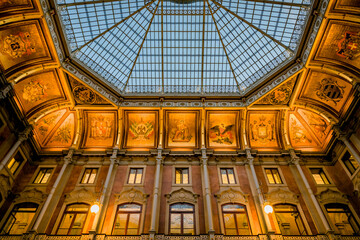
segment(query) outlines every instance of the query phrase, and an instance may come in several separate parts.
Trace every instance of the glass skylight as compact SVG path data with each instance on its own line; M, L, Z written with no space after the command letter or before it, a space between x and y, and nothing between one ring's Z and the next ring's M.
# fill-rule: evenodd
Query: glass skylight
M310 0L141 0L57 0L57 4L72 58L85 66L120 93L125 95L142 94L204 95L225 94L237 96L244 94L257 84L263 81L265 77L290 61L296 53L311 7Z

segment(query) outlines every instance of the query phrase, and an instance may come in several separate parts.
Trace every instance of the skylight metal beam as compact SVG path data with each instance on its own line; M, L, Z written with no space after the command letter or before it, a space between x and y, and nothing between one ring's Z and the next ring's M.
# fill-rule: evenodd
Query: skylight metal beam
M161 92L164 93L164 87L165 83L164 78L165 78L164 74L164 34L163 27L164 29L163 12L164 12L163 7L163 0L161 0L161 51L162 57L161 55L162 60L161 61L162 67L161 71L162 77L162 82L161 86L162 86Z
M204 91L204 62L205 40L205 28L206 14L205 16L206 9L206 5L205 0L204 0L203 11L203 24L202 41L202 57L201 74L201 92L203 95Z
M279 41L273 37L262 30L246 20L235 13L222 5L213 0L211 0L214 4L220 7L229 13L233 15L241 21L245 23L259 32L281 46L281 47L285 48L285 49L293 54L295 53L290 49L290 48Z
M57 4L57 6L64 7L78 6L81 5L96 4L100 3L115 2L119 2L119 0L99 0L95 1L81 2L70 3L66 4Z
M143 41L142 42L140 46L137 54L131 69L127 80L122 91L124 92L128 84L130 78L135 67L137 60L139 57L141 51L143 47L143 46L148 34L153 21L156 15L157 10L160 4L160 1L162 0L159 0L155 9L153 13L153 15L148 25L148 27L144 35Z
M74 50L72 53L73 54L79 51L83 48L91 43L116 27L136 14L140 12L156 1L157 0L152 0L152 1L140 8L131 14L124 18L119 22L113 26L109 28L100 34L98 35L94 38L90 40L80 47Z
M307 7L311 6L311 4L299 4L295 3L281 2L276 1L262 0L245 0L248 2L258 2L272 4L277 4L289 6L302 7L304 8Z
M224 44L219 30L214 16L212 10L210 6L209 0L206 0L208 5L208 8L210 12L219 37L221 43L227 59L235 81L236 81L239 92L240 95L241 91L239 83L237 79L234 71L230 60L226 50L226 48Z

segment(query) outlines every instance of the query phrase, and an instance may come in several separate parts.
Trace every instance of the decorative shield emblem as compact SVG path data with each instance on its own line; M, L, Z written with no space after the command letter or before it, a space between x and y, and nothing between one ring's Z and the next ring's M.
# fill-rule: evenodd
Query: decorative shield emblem
M321 80L320 85L316 92L316 94L319 98L323 100L330 101L334 102L335 106L343 97L344 91L345 86L340 86L336 81L329 78L326 78Z
M360 55L360 31L359 33L349 32L345 32L344 38L339 41L338 44L338 49L337 54L342 57L348 59L353 60L359 57Z
M87 104L94 104L96 100L96 97L94 92L88 88L87 88L83 86L78 86L73 89L74 98L75 97L80 103Z
M19 58L25 55L29 55L36 51L35 47L33 46L32 45L30 40L31 38L30 34L27 32L19 32L19 33L15 35L11 35L7 36L4 40L4 45L3 52L7 53L9 55L13 58Z

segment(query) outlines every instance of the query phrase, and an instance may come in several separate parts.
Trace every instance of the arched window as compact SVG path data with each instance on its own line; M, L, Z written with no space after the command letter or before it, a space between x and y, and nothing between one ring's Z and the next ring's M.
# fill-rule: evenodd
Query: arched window
M344 204L334 203L330 203L325 205L326 210L330 220L337 229L341 234L342 235L359 235L360 233L360 227L350 210L348 206Z
M184 203L177 203L170 205L170 234L181 235L194 235L195 233L195 225L194 206L190 204Z
M226 204L222 206L223 221L224 220L225 235L250 235L251 231L247 214L246 207L242 205L238 204Z
M78 204L72 204L67 206L64 213L62 218L58 229L57 232L58 235L81 235L88 213L89 209L89 205L80 203Z
M296 206L295 205L287 204L278 204L274 206L274 208L275 216L282 234L285 235L307 235L307 233L302 220L299 212Z
M139 230L141 215L142 206L138 204L131 203L128 203L120 205L119 204L118 208L113 229L113 235L136 235L140 234Z
M34 217L38 207L38 204L34 203L26 202L27 203L22 203L15 205L4 226L2 230L2 234L11 234L9 235L21 234L25 233L28 230L31 223Z

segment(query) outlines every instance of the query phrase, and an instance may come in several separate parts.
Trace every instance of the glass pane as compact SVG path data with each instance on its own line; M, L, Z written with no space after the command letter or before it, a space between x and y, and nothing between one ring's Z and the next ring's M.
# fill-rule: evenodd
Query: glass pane
M173 234L180 234L181 232L181 214L173 213L171 213L170 220L170 233Z
M187 169L183 169L183 184L188 184L189 182L189 170Z
M118 214L115 221L113 233L115 235L125 235L125 231L127 218L128 214Z
M249 229L249 225L247 216L244 212L243 214L236 214L236 218L238 230L238 234L241 235L249 235L251 234Z
M194 207L192 205L188 204L174 204L170 206L172 212L173 211L179 211L186 212L193 211Z
M235 223L234 214L230 213L225 213L223 214L224 218L224 222L225 230L226 235L237 235L236 227Z
M141 210L141 206L136 204L122 204L124 205L120 205L119 208L120 211L139 211Z
M66 210L67 212L72 211L83 212L87 212L89 208L89 206L84 204L73 204L69 206L68 206Z
M57 233L59 235L67 235L73 219L75 215L76 214L68 213L66 214L65 214L59 227Z
M90 172L91 170L90 169L86 169L83 176L81 183L88 183L88 180L90 176Z
M228 172L229 184L235 184L235 180L234 173L233 169L228 169Z
M275 184L275 179L273 177L272 173L270 169L266 169L265 171L269 182L271 184Z
M129 217L128 228L137 229L138 229L140 217L140 214L130 214Z
M71 229L69 233L69 235L81 235L83 227L84 226L87 214L85 213L77 213Z
M128 183L130 184L134 184L135 182L136 169L130 169L129 178Z
M177 184L181 184L181 170L180 169L176 169L175 174L175 183Z
M282 184L282 179L281 181L280 175L277 169L273 169L273 173L275 174L273 174L276 184Z
M51 175L51 171L50 171L46 173L45 174L41 182L42 183L47 183Z
M89 184L93 184L95 181L95 180L97 173L97 169L92 169L88 182Z
M41 181L45 173L44 174L45 170L46 169L40 169L40 172L39 170L38 174L33 183L41 183Z
M141 184L143 170L141 169L137 169L137 171L135 183L137 184Z
M223 211L225 211L230 212L228 211L234 212L234 211L236 212L243 211L245 210L244 206L237 204L227 204L223 206Z
M227 173L226 169L222 169L220 170L221 174L222 182L224 184L228 184L229 182L228 183Z
M194 215L192 213L188 214L185 214L184 212L183 217L183 227L186 228L194 228Z

